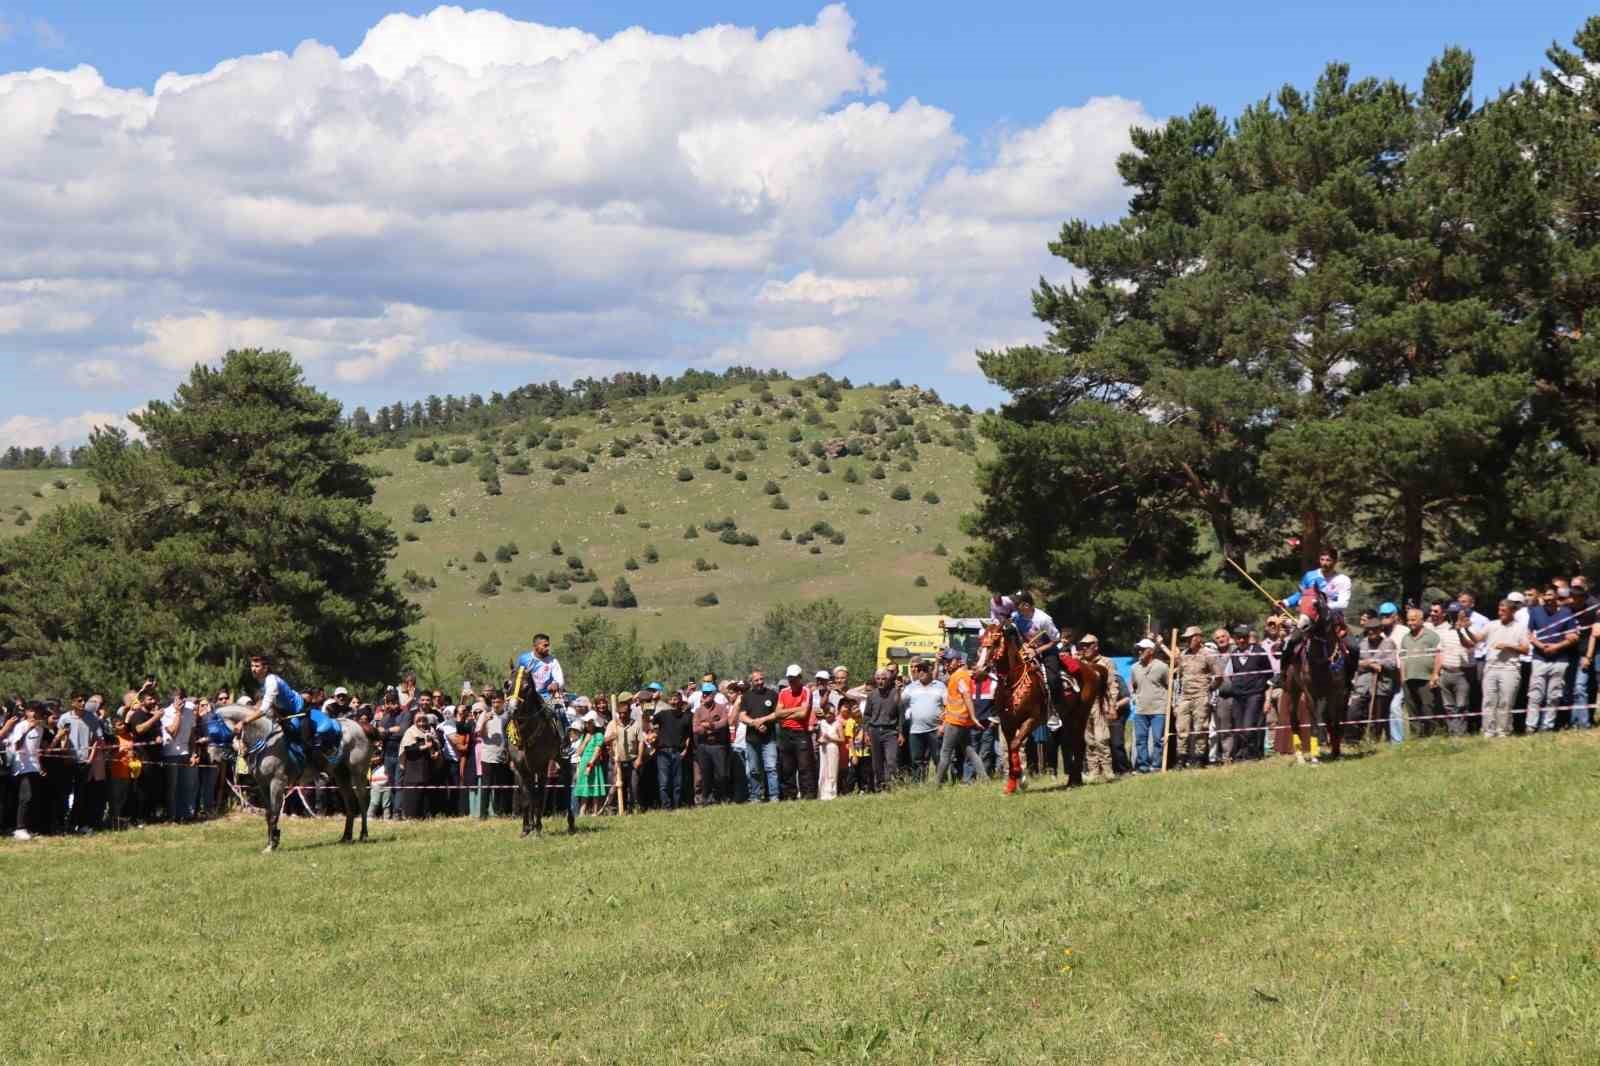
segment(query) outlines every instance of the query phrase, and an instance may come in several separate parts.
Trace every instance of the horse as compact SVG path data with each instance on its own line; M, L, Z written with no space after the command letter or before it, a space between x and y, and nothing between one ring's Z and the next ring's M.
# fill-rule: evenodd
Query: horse
M287 738L282 727L274 717L261 717L245 727L242 735L252 776L263 797L267 823L268 842L265 854L277 850L281 837L279 821L284 801L292 787L314 784L317 775L308 756L304 757L297 768L289 758ZM362 725L353 719L338 719L342 734L338 750L329 760L330 774L338 790L345 812L345 827L339 843L352 843L354 821L358 814L361 821L360 841L368 840L367 810L370 790L369 775L371 741ZM248 705L234 705L217 710L217 714L237 730L241 720L254 711Z
M990 671L997 681L994 702L997 711L1007 759L1006 795L1025 787L1023 755L1030 735L1048 716L1050 701L1045 679L1033 651L1024 647L1012 628L991 621L980 635L976 672ZM1089 710L1099 699L1105 685L1104 667L1096 666L1081 673L1079 692L1067 694L1062 708L1069 741L1068 767L1069 785L1081 784L1086 741L1084 734Z
M1282 689L1280 697L1280 720L1290 735L1299 734L1299 749L1295 752L1297 763L1305 764L1311 752L1311 730L1318 707L1327 707L1334 687L1330 662L1335 651L1331 615L1325 595L1317 589L1312 622L1282 665ZM1328 729L1331 754L1337 757L1341 750L1341 729Z
M548 785L548 770L552 762L558 763L562 786L570 787L571 767L561 755L565 742L561 726L533 686L527 670L520 667L513 686L513 694L507 698L507 715L514 728L507 731L507 748L508 762L524 799L522 837L542 833L542 820ZM567 805L568 833L577 832L570 800Z

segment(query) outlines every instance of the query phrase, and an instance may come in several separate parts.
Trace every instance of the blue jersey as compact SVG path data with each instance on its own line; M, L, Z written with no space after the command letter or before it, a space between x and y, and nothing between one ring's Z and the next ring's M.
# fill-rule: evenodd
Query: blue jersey
M276 674L270 674L264 679L260 707L261 712L269 712L280 719L300 714L304 710L305 702L303 697L291 686Z
M518 667L528 671L535 690L542 697L548 696L552 686L565 687L563 672L558 660L554 656L538 657L531 650L520 655L517 661Z
M1299 604L1305 592L1315 590L1322 590L1326 595L1328 588L1327 581L1320 568L1308 571L1301 580L1299 590L1284 600L1285 605L1292 608Z

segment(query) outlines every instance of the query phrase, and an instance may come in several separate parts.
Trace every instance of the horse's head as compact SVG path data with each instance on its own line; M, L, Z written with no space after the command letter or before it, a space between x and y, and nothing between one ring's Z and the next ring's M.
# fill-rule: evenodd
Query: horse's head
M985 625L979 637L978 645L979 649L974 669L979 672L993 669L997 661L1003 659L1005 654L1006 638L1005 628L999 622L991 622Z

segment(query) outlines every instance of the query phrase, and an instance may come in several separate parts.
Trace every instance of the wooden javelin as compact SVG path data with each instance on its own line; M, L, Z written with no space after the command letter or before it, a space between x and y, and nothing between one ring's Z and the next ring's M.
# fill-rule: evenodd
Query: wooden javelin
M1178 630L1175 626L1171 631L1169 659L1169 681L1166 691L1162 748L1162 761L1161 772L1165 773L1168 769L1170 741L1174 727L1171 717L1172 703L1172 690L1178 678L1176 674Z
M1225 557L1226 562L1240 574L1259 592L1270 602L1275 612L1282 613L1281 601L1270 594L1241 566L1230 557Z

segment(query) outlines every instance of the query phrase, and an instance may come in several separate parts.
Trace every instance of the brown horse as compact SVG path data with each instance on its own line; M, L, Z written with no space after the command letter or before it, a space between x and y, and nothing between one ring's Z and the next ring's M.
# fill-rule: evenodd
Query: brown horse
M522 837L542 833L542 822L549 782L549 768L553 762L558 765L563 788L569 787L572 776L570 766L562 756L564 742L563 729L534 688L527 671L519 667L507 706L508 717L515 729L508 730L507 752L509 765L524 799ZM577 831L570 800L567 804L568 833Z
M1316 618L1282 664L1282 691L1280 699L1280 720L1291 735L1298 734L1300 741L1295 760L1300 763L1318 761L1311 754L1311 731L1319 711L1329 706L1333 685L1330 663L1335 648L1331 630L1331 613L1326 606L1326 599L1319 594ZM1340 754L1342 730L1336 726L1328 730L1331 754Z
M1033 649L1024 646L1011 627L991 622L980 636L976 671L989 671L996 679L995 703L1007 760L1006 794L1012 794L1024 786L1023 758L1029 735L1049 717L1050 701L1044 675ZM1105 685L1104 667L1096 667L1083 671L1079 679L1081 691L1067 694L1061 709L1068 736L1069 748L1068 762L1069 784L1081 784L1088 710L1098 701Z

